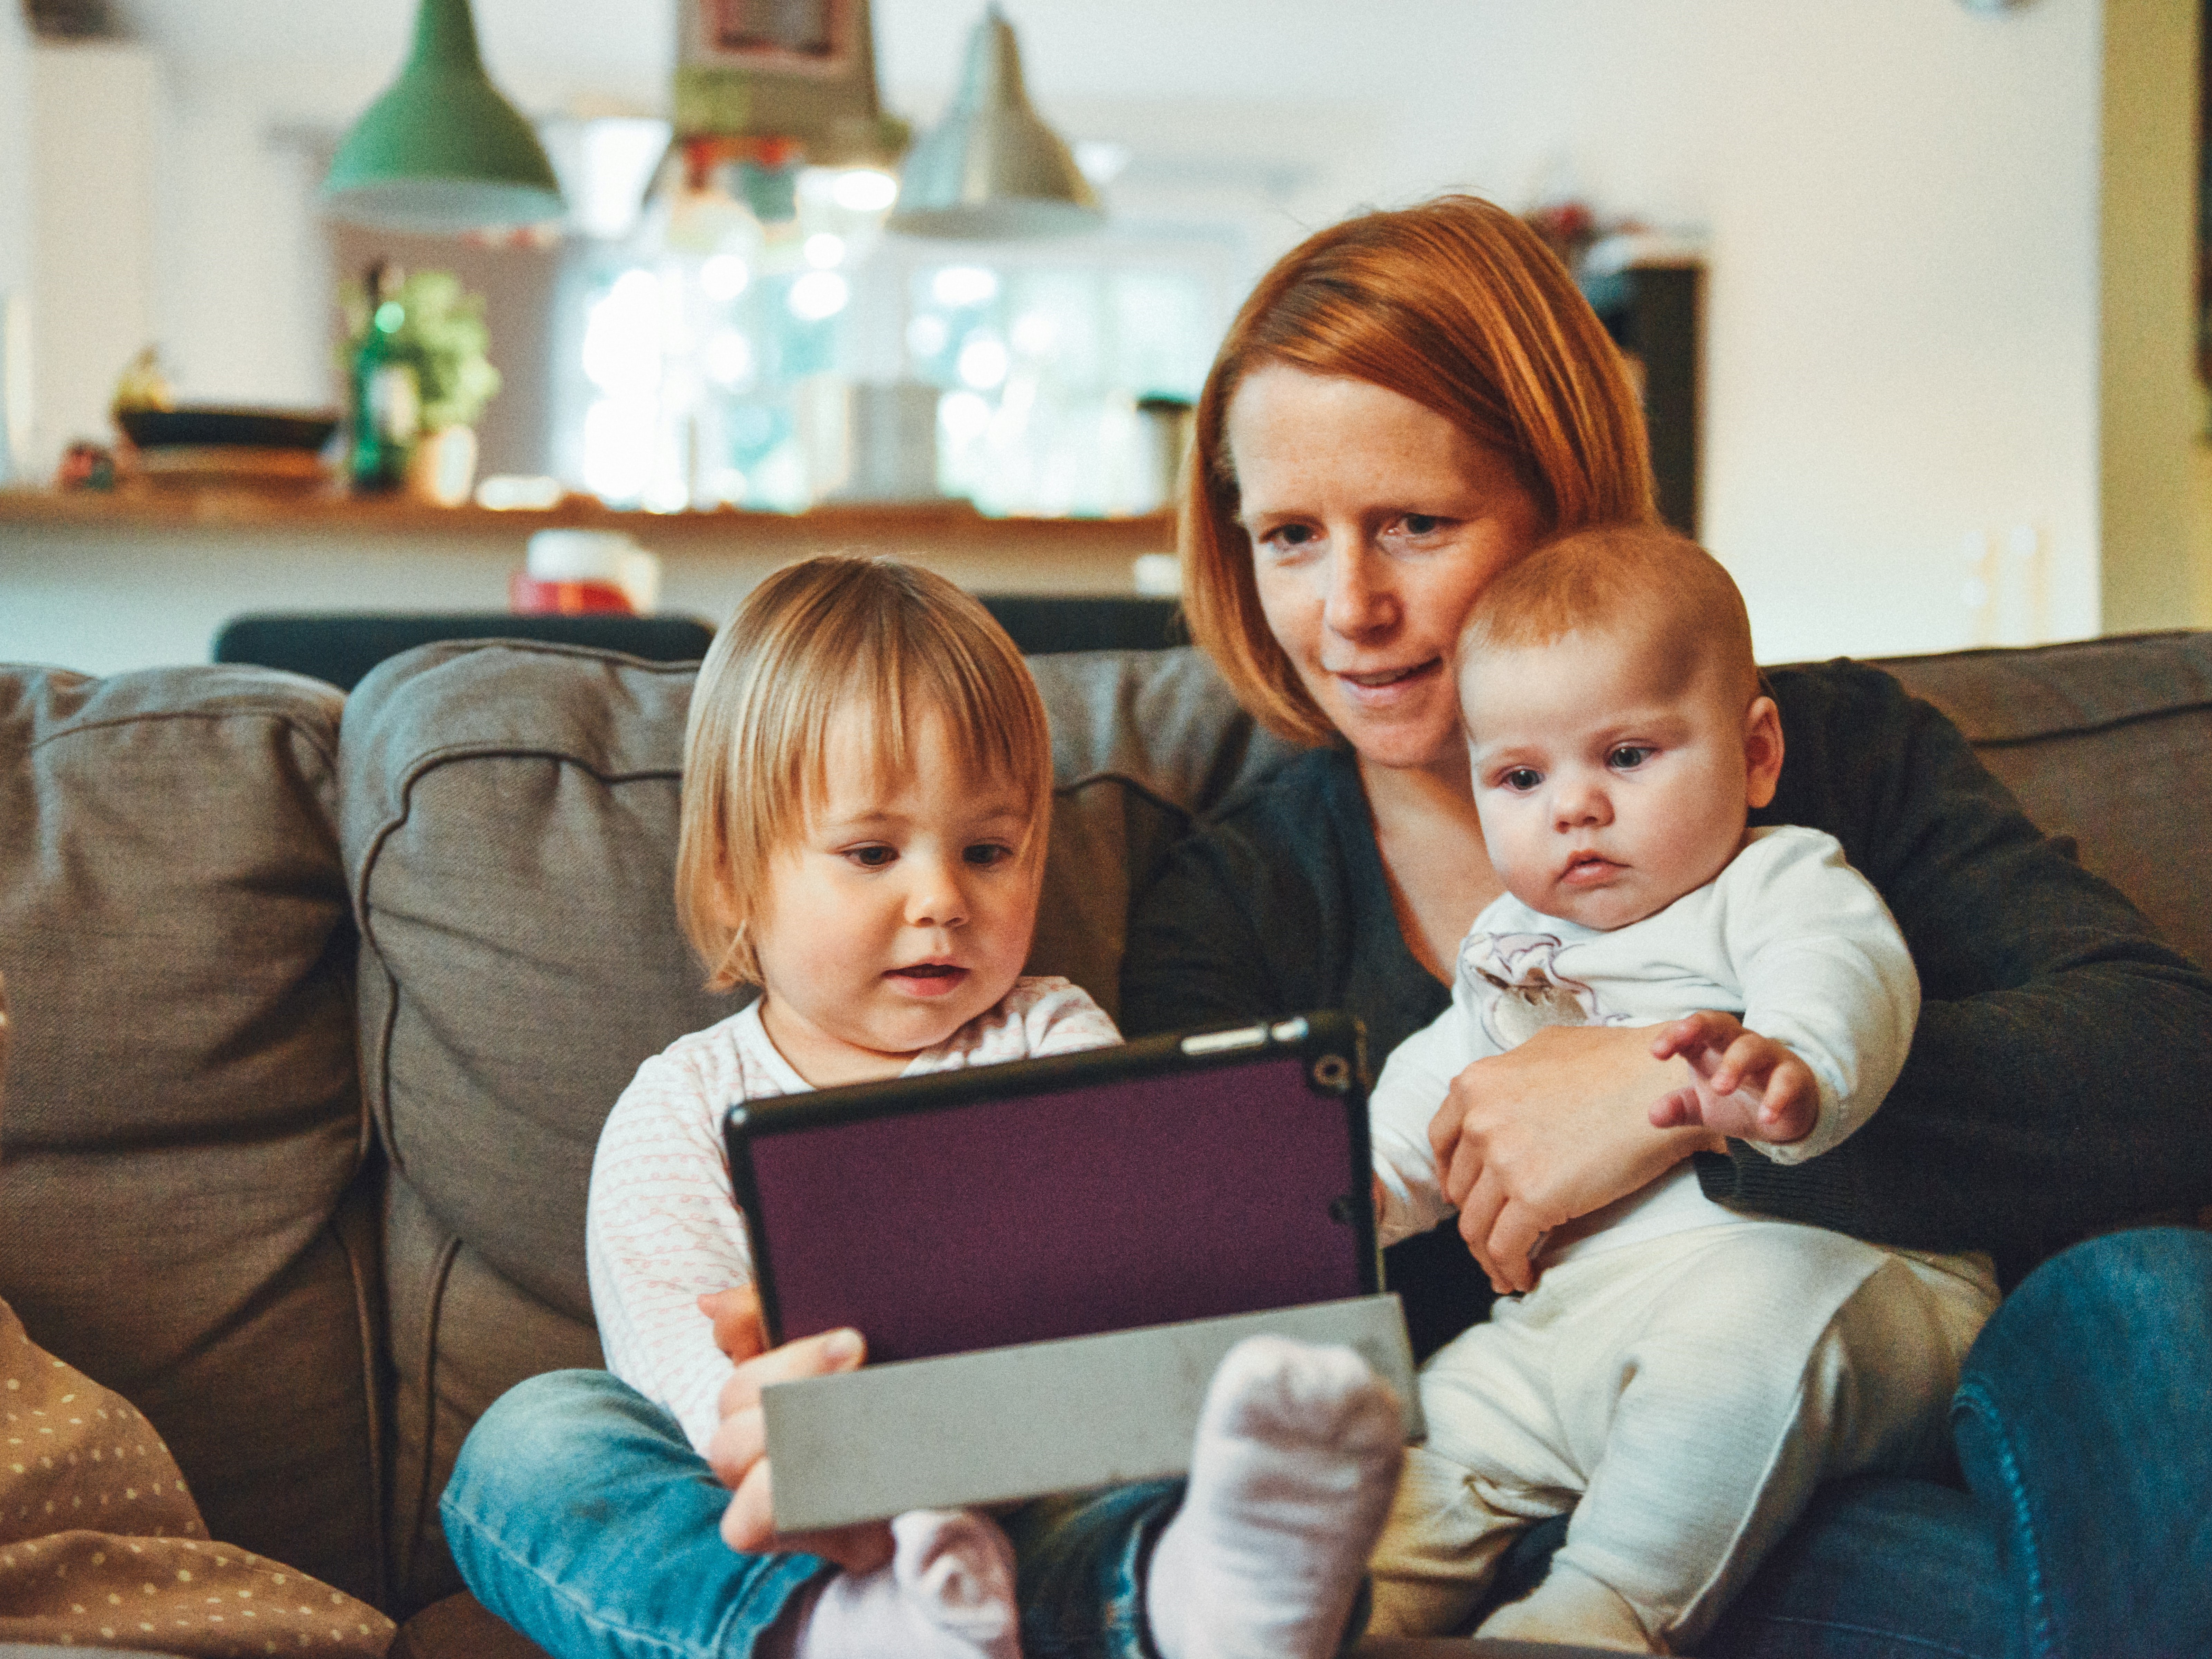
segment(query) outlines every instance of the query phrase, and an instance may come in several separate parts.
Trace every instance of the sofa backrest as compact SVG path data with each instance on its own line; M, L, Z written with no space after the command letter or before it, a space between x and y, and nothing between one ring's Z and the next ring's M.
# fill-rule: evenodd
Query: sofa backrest
M468 1425L507 1386L546 1368L598 1363L580 1245L586 1179L600 1121L641 1059L734 1006L702 993L670 901L681 739L691 671L576 649L515 643L431 646L384 664L340 710L327 688L260 670L186 667L93 681L47 671L0 669L0 959L17 1027L0 1153L0 1289L43 1343L143 1406L174 1447L216 1534L376 1596L380 1490L389 1490L390 1605L404 1613L454 1587L434 1501ZM2197 884L2212 810L2212 635L2179 635L1886 664L1958 721L2041 823L2079 840L2084 861L2130 891L2183 950L2212 957L2212 909ZM1046 658L1034 664L1053 720L1056 778L1052 862L1032 968L1068 975L1113 1006L1127 902L1194 815L1293 752L1254 728L1202 658L1184 650ZM380 1229L363 1179L364 1094L391 1164ZM396 1373L387 1447L370 1372L386 1352Z
M2212 867L2212 632L2172 632L2075 642L2024 650L1984 650L1890 660L1880 664L1954 720L2040 828L2075 841L2083 866L2127 893L2173 945L2200 964L2212 964L2212 908L2204 872Z
M0 1289L35 1341L140 1407L172 1449L216 1538L289 1561L366 1599L379 1597L380 1473L374 1405L379 1296L371 1196L356 1181L368 1142L356 1080L351 936L335 828L338 697L319 683L258 670L179 668L91 679L52 670L0 669L0 957L15 1025L0 1147Z

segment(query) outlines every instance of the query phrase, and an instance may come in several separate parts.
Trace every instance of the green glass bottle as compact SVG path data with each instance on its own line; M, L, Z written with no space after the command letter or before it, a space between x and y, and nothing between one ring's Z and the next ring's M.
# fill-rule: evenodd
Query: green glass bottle
M371 313L351 362L351 443L348 474L356 492L370 493L394 490L404 483L420 425L420 387L416 367L400 354L396 338L407 319L400 296L404 277L397 267L381 259L370 267L363 283Z

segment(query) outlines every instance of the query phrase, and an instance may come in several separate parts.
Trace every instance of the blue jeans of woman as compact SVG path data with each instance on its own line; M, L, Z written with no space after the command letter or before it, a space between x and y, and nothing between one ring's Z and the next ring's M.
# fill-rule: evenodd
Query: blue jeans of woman
M2160 1228L2097 1238L2045 1263L2005 1300L1968 1357L1952 1413L1965 1489L1921 1480L1863 1479L1826 1488L1705 1644L1709 1659L2068 1659L2078 1655L2212 1655L2212 1236ZM823 1564L808 1556L739 1556L723 1547L716 1528L726 1496L666 1414L604 1374L568 1372L533 1379L495 1404L466 1442L441 1508L447 1540L466 1582L486 1606L562 1659L739 1659ZM1143 1562L1178 1492L1158 1484L1027 1506L1008 1522L1017 1548L1025 1659L1155 1659L1140 1613ZM1542 1569L1541 1539L1518 1557L1522 1590Z
M1926 1481L1862 1480L1826 1490L1707 1641L1709 1659L2061 1659L2124 1653L2134 1659L2212 1654L2212 1236L2171 1227L2110 1234L2045 1262L2005 1299L1968 1356L1951 1413L1965 1491Z

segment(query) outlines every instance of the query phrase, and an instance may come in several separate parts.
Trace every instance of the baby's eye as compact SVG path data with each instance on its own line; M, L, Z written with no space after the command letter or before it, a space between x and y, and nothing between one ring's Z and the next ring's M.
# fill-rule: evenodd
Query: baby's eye
M1608 754L1608 764L1616 769L1629 770L1640 766L1654 751L1650 746L1626 744L1616 746Z
M1522 767L1510 769L1502 776L1500 781L1504 787L1514 792L1525 793L1536 788L1542 781L1540 773L1533 769Z
M971 866L987 868L999 865L1014 857L1014 848L1004 843L990 842L972 845L963 849L964 860Z
M885 844L868 844L845 849L844 855L848 861L862 868L872 870L887 867L897 856L896 849Z
M1407 514L1401 522L1407 533L1416 538L1423 538L1435 533L1443 526L1445 520L1437 515L1418 514Z

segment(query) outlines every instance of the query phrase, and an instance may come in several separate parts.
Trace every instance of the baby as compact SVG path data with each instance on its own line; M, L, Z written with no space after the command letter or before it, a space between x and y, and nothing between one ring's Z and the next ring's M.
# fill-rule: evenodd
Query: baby
M1568 534L1503 574L1480 598L1460 640L1458 681L1486 847L1507 891L1480 915L1459 951L1451 1008L1392 1054L1372 1097L1373 1144L1386 1243L1426 1230L1448 1213L1430 1127L1458 1073L1554 1024L1653 1027L1652 1054L1687 1061L1688 1080L1651 1108L1655 1125L1702 1123L1788 1163L1822 1153L1867 1121L1901 1070L1918 1010L1917 976L1887 907L1827 835L1799 827L1747 830L1747 812L1773 800L1784 753L1777 705L1762 691L1744 605L1726 571L1694 544L1658 530L1615 526ZM1377 1631L1437 1635L1466 1623L1516 1531L1571 1508L1569 1533L1540 1587L1483 1621L1481 1636L1668 1652L1692 1648L1823 1478L1911 1465L1936 1453L1960 1359L1997 1298L1986 1261L1884 1249L1838 1233L1733 1212L1705 1198L1687 1164L1545 1240L1539 1284L1434 1355L1420 1377L1430 1440L1413 1451L1374 1565Z
M607 1119L593 1162L586 1229L590 1290L610 1376L570 1372L533 1380L485 1416L463 1454L464 1471L496 1463L532 1507L588 1503L612 1522L568 1527L542 1559L513 1548L499 1516L474 1512L480 1480L457 1478L443 1510L456 1559L478 1598L556 1654L701 1651L799 1659L1017 1659L1026 1623L1043 1651L1326 1659L1346 1626L1401 1454L1398 1403L1353 1352L1257 1338L1230 1353L1206 1395L1187 1489L1165 1484L1024 1505L1003 1516L925 1510L898 1516L874 1552L839 1547L854 1571L777 1548L769 1532L765 1462L750 1462L733 1497L718 1483L740 1380L725 1348L757 1348L757 1336L726 1294L753 1277L720 1131L727 1106L819 1087L1068 1052L1119 1041L1107 1015L1068 981L1023 975L1039 904L1051 801L1050 738L1040 696L1012 641L975 600L930 573L883 561L824 556L778 571L750 595L702 664L688 726L676 888L681 917L716 987L758 986L757 1000L644 1062ZM857 1364L860 1340L846 1332L826 1338Z

